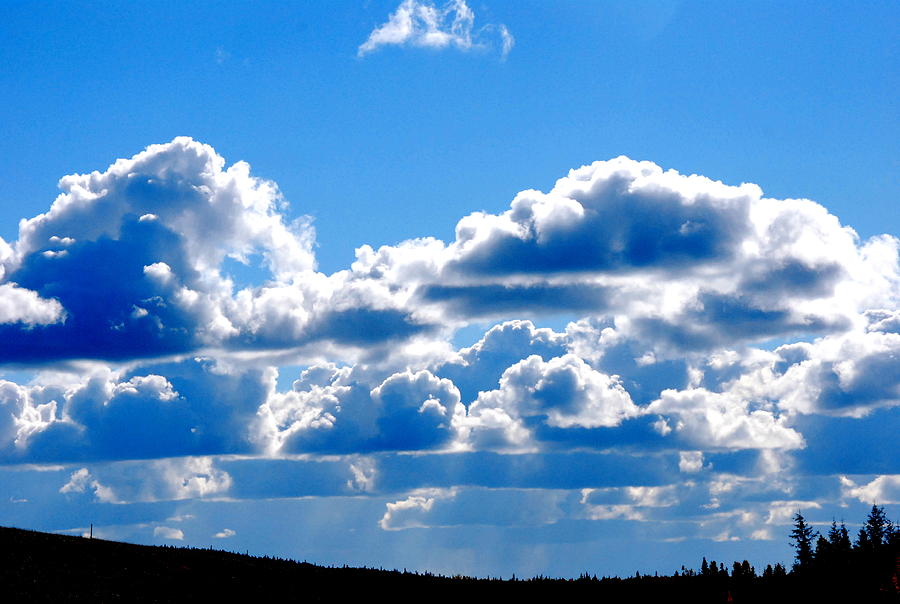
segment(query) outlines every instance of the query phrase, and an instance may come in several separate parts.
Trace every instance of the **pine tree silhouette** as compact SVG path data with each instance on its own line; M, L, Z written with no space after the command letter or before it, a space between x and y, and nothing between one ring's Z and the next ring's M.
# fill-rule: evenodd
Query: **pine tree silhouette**
M799 510L794 517L794 527L790 534L793 541L793 546L795 550L795 557L796 561L793 568L794 571L804 571L810 568L814 559L813 552L813 538L815 531L807 523Z
M864 529L868 538L869 546L873 552L878 552L886 542L885 535L888 528L889 521L887 519L883 508L873 504L872 508L867 518Z

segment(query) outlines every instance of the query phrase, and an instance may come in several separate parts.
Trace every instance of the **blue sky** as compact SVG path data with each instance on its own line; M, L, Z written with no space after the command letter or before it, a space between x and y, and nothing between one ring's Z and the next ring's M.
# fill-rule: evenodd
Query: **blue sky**
M318 561L494 575L669 572L706 557L787 562L790 516L799 508L815 522L861 519L870 503L900 504L900 470L892 437L900 426L900 300L898 168L896 3L578 2L390 2L313 3L8 3L0 27L0 239L0 524L79 533L91 522L99 535L141 542L218 546Z

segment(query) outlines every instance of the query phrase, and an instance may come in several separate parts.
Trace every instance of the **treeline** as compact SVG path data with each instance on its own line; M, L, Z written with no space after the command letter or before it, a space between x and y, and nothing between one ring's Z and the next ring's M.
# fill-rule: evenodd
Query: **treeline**
M855 589L876 590L880 593L900 594L900 528L886 516L884 508L873 504L864 524L858 531L855 541L851 543L850 535L843 521L838 525L834 519L826 534L822 534L811 527L799 511L794 517L794 526L790 535L795 551L795 560L791 573L800 580L829 588L837 584L848 584Z
M644 592L649 597L661 596L665 590L678 601L715 602L900 602L900 527L887 517L883 508L874 504L853 542L844 521L839 524L834 520L826 533L822 534L809 525L799 510L795 515L790 537L795 553L795 560L789 571L781 563L769 564L760 573L746 560L733 563L730 568L725 564L703 558L699 571L683 567L671 577L636 577L626 580L605 578L597 581L629 583L632 593ZM666 590L652 589L648 586L665 586Z
M284 602L340 601L363 594L426 598L431 602L487 601L518 596L568 598L598 602L766 603L833 602L900 603L900 532L881 507L875 505L853 541L844 523L833 523L825 535L815 531L798 511L790 536L796 555L790 571L779 563L758 571L746 560L729 565L703 558L699 570L684 568L670 576L637 574L626 578L585 575L571 580L542 577L505 580L345 567L327 567L267 557L257 557L206 549L145 546L0 528L0 601L17 602L109 601L170 602L204 599L235 601L275 598Z

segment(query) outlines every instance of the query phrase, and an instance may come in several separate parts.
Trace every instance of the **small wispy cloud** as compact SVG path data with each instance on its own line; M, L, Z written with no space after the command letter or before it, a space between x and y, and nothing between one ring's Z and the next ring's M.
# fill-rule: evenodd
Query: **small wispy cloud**
M387 22L373 30L366 41L358 47L358 56L362 56L388 45L424 47L438 49L453 47L463 51L490 46L490 38L495 36L499 37L501 57L505 59L516 41L504 24L489 24L474 30L475 15L464 0L452 0L440 8L426 0L404 0L389 18Z
M166 540L184 540L184 534L182 530L164 526L155 526L153 533L154 537L159 537Z
M231 57L231 53L221 46L218 46L215 50L215 59L216 63L221 65L227 61Z

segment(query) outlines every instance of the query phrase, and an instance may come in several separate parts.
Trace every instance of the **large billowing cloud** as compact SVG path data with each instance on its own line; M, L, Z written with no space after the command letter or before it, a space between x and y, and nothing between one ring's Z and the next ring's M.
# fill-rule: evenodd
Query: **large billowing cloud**
M499 215L475 213L460 220L452 244L423 239L375 250L363 245L351 273L359 279L386 281L408 292L439 315L457 318L528 316L557 313L608 316L628 336L649 341L656 352L670 357L692 351L707 351L733 343L841 332L861 324L861 313L872 308L896 308L900 289L897 239L886 235L863 242L824 208L809 200L766 199L757 185L728 186L696 175L688 176L622 157L573 170L547 193L526 190L515 197L509 210Z
M350 453L360 451L399 450L424 450L446 447L454 437L460 420L465 414L465 408L460 402L459 392L450 380L436 377L427 370L397 372L372 387L353 370L319 366L306 371L294 384L294 389L286 393L274 393L260 410L260 431L258 436L268 450L287 452L333 452Z
M48 212L22 222L18 242L1 256L4 283L0 284L0 335L7 344L0 352L0 359L20 362L75 358L129 359L187 352L201 347L290 348L325 339L357 347L414 334L424 330L375 285L363 288L314 272L313 230L303 220L287 221L283 212L286 205L274 183L251 176L247 163L239 162L226 168L224 160L209 146L179 137L167 145L153 145L132 158L117 161L104 172L65 176L60 182L61 193ZM236 290L225 261L253 264L263 277L259 287Z
M896 433L900 416L900 241L888 234L865 240L809 199L767 199L756 185L731 186L622 157L573 170L548 192L522 191L501 214L474 213L460 219L453 242L422 238L376 249L362 244L351 267L329 275L316 271L312 230L304 220L292 220L275 184L253 176L244 162L230 166L208 145L182 137L114 163L106 171L64 177L49 212L23 221L15 243L0 242L0 362L11 369L0 381L0 462L14 466L54 463L53 484L36 495L79 505L165 507L195 500L342 497L368 509L372 529L396 535L423 528L543 526L566 522L654 523L657 538L772 539L799 504L817 511L874 497L895 501L899 466L882 441ZM187 521L161 512L141 525L158 536L190 535ZM248 263L257 281L237 287L233 263ZM226 533L220 524L202 528L206 536Z
M624 338L643 342L658 360L694 351L709 351L726 344L842 332L864 324L864 311L885 312L886 325L899 300L898 241L887 235L863 242L814 201L765 199L754 184L734 187L623 158L575 169L549 192L523 191L501 215L475 213L460 220L452 244L424 238L374 250L363 244L351 269L330 275L315 272L311 228L301 221L288 222L276 185L252 176L244 162L229 166L208 146L182 138L115 163L105 172L63 177L62 192L47 213L22 222L19 239L4 255L0 333L9 343L2 352L2 359L34 362L73 358L127 359L184 353L203 348L246 350L325 348L365 351L381 344L402 342L475 320L557 315L605 317ZM249 262L260 269L260 283L236 291L227 262Z
M470 428L476 432L495 429L497 418L509 418L509 422L503 429L514 434L524 432L529 418L539 418L548 425L559 428L579 427L583 428L616 427L625 419L637 416L640 412L616 377L597 372L581 359L572 355L557 357L545 362L539 356L533 355L507 369L501 378L499 389L480 393L470 408ZM480 423L483 415L487 424Z

